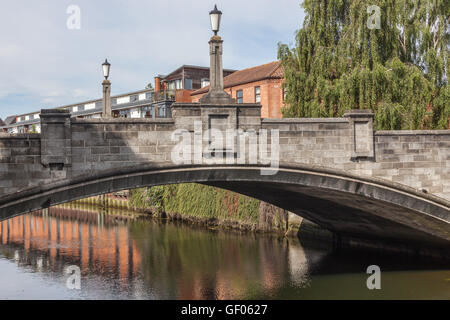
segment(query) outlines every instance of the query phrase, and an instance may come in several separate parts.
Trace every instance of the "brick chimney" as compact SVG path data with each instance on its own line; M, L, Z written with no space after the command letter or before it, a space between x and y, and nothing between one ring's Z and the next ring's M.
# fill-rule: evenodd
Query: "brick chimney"
M154 91L156 92L160 92L161 90L161 78L160 76L156 76L154 79L155 82L155 86Z

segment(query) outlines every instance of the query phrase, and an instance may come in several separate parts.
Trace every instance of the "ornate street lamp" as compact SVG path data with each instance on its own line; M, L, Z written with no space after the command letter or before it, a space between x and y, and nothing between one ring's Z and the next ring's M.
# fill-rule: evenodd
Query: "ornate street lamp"
M105 78L105 79L102 84L103 86L103 96L102 117L104 118L108 118L112 116L111 104L111 100L110 96L111 92L111 84L109 80L108 79L110 72L110 64L106 59L104 63L102 65L103 74Z
M223 46L223 40L217 34L220 28L222 12L217 9L217 4L210 13L211 28L214 33L209 42L210 48L210 85L209 92L200 99L200 103L211 104L230 104L235 103L235 100L230 97L231 96L224 91L222 58Z
M103 73L106 80L108 79L110 71L110 66L111 66L109 62L108 62L106 58L105 61L102 65L103 69Z
M216 36L220 28L220 24L221 20L222 12L217 9L217 5L215 5L214 9L208 14L210 14L211 28Z

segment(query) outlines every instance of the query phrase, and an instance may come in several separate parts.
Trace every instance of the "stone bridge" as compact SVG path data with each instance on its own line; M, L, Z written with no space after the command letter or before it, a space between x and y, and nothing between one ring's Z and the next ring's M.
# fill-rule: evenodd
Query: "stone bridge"
M195 182L227 189L263 200L302 216L333 232L339 240L351 242L355 240L423 251L434 250L448 255L450 242L450 131L373 131L373 114L362 111L350 111L342 118L302 119L261 119L261 106L257 104L174 104L172 108L173 117L169 119L74 119L66 112L55 110L41 110L41 134L0 134L0 220L35 210L91 196L139 187L178 183ZM237 130L246 134L223 138L227 142L226 146L211 153L206 152L214 134L206 129ZM193 144L187 147L179 143L185 138L191 140ZM227 156L221 163L216 157L221 154ZM267 155L260 143L267 141ZM174 154L181 156L181 161L174 161ZM228 141L234 141L233 147L229 147ZM279 169L270 171L271 166Z

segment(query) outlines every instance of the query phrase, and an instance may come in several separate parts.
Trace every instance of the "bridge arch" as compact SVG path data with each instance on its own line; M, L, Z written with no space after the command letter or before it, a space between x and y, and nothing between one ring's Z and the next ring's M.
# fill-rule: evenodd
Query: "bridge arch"
M377 240L402 244L446 248L450 245L450 205L449 201L427 194L419 192L411 188L381 179L354 176L343 171L305 165L283 163L276 175L261 175L261 166L175 166L154 164L146 166L108 170L96 175L86 175L20 191L0 198L0 219L6 219L17 215L92 196L129 189L159 185L195 182L226 189L259 199L295 213L312 221L340 236L353 239Z

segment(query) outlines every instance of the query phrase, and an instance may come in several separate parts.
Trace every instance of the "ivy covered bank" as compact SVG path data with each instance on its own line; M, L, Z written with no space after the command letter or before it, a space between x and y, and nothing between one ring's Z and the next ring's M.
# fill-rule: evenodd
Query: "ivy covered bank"
M138 189L130 191L129 206L149 212L154 215L175 220L182 220L211 227L216 227L259 232L267 232L290 236L297 236L300 227L309 231L320 232L311 223L293 214L264 202L222 189L191 183Z

